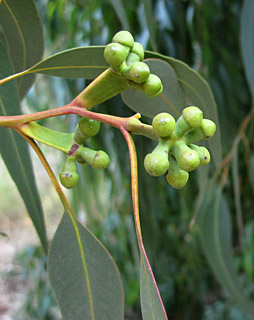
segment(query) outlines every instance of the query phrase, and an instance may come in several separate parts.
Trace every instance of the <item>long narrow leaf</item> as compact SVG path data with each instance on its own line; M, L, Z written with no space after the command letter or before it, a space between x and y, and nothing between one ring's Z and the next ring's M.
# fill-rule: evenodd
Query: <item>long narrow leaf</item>
M78 78L93 79L108 68L107 64L103 56L104 47L89 47L75 48L68 50L63 51L48 58L44 60L37 64L28 71L33 72L45 74L55 76L67 78Z
M254 0L245 0L243 6L241 16L241 34L240 32L241 47L243 58L244 67L249 87L252 94L254 94L254 35L253 37L254 31Z
M123 1L121 0L109 0L115 11L121 23L123 28L126 30L130 30L130 28L129 24L128 19L125 8L124 9Z
M155 22L156 22L154 17L153 14L152 1L150 0L142 0L142 1L144 5L144 11L147 27L149 31L152 50L157 51L158 51L158 47L157 47L155 34L154 29Z
M16 73L20 72L29 68L39 61L42 57L44 49L44 40L42 23L35 4L33 0L2 0L0 7L0 24L2 25L9 49L10 54L14 67ZM22 99L35 80L35 75L30 75L22 79L19 79L19 92Z
M35 227L45 250L47 250L47 246L46 233L42 209L38 193L35 182L31 161L26 142L14 130L6 128L0 127L0 149L2 157L8 169L10 174L16 185L23 199ZM19 102L17 83L15 82L10 82L0 86L0 115L17 115L21 113ZM5 77L12 73L13 70L8 56L4 47L0 42L0 76ZM1 194L2 198L5 194Z
M64 320L93 320L97 319L110 320L120 320L124 318L124 301L122 284L119 272L113 260L108 252L89 230L83 226L72 216L67 213L65 213L59 225L55 235L49 252L48 263L48 268L50 281L55 293Z
M254 303L249 300L248 298L243 295L243 290L234 267L233 255L231 243L232 241L232 233L229 208L226 201L223 197L221 187L213 187L201 206L200 214L198 220L199 229L200 229L201 240L205 254L219 282L227 291L230 295L230 298L242 308L246 312L253 316L254 312Z

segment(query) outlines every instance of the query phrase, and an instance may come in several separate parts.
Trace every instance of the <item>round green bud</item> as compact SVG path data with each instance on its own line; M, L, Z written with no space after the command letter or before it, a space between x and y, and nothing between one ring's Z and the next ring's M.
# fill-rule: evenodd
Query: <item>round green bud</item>
M110 159L108 155L103 151L97 151L94 158L92 163L92 167L95 169L104 169L108 167L110 163Z
M177 161L179 168L185 171L191 171L195 169L199 166L200 162L200 158L198 153L194 150L190 149L185 143L183 140L178 140L175 144L172 150L172 152Z
M152 126L155 133L156 134L160 137L163 138L169 137L172 133L175 127L175 120L170 114L166 113L161 113L157 115L156 115L153 120L152 122Z
M122 45L129 47L131 49L133 47L134 43L134 39L130 32L126 31L121 31L117 33L116 33L112 40L112 42L116 43L120 43Z
M67 157L65 163L59 176L61 184L66 188L69 188L67 189L74 187L77 183L79 178L76 167L76 157L74 156L70 156L72 157Z
M191 128L196 128L200 127L203 119L203 112L198 108L194 106L190 106L190 107L185 108L182 113L185 120Z
M66 188L68 189L72 188L78 183L79 177L78 173L76 172L61 172L59 176L61 184Z
M105 48L104 53L104 57L108 64L117 70L120 66L126 59L129 53L129 49L119 43L109 43Z
M172 187L176 189L180 189L184 187L186 184L189 178L189 174L188 172L183 170L175 171L171 171L169 167L169 171L166 177L167 181Z
M140 61L142 61L144 58L144 50L143 46L139 43L138 42L134 42L134 44L131 50L131 53L134 53L139 56Z
M196 169L199 165L200 164L200 160L199 156L197 152L193 150L187 150L180 154L180 155L177 159L179 167L183 170L188 171L192 171Z
M167 172L169 166L169 162L167 158L163 155L158 153L150 153L145 157L144 164L145 168L148 173L149 174L153 176L160 176Z
M183 188L186 184L188 180L189 176L189 174L188 172L181 169L180 169L176 160L172 155L171 157L171 161L166 178L169 184L173 187L177 189L179 189Z
M153 74L150 74L148 78L144 83L142 88L144 93L148 96L151 97L155 97L161 94L163 90L162 82L161 81L159 77Z
M100 122L95 120L86 118L82 118L79 122L79 128L82 133L89 138L89 137L93 137L93 136L97 135L100 129Z
M206 139L210 139L215 133L216 129L216 124L212 121L208 119L203 119L201 126L201 129L204 135L205 140Z
M200 160L200 166L203 166L209 163L210 161L210 154L206 147L200 147L193 144L189 144L191 145L189 147L193 150L194 150L199 154Z
M147 64L146 64L142 62L135 62L125 71L121 73L123 77L136 83L141 83L145 82L148 78L150 74L150 70Z

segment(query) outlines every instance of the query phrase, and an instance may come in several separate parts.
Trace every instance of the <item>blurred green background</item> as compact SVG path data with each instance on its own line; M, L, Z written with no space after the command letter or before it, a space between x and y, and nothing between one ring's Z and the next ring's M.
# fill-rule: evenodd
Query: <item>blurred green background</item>
M254 162L253 143L254 129L253 116L248 118L252 108L252 100L246 80L240 46L240 17L243 1L235 0L155 0L151 1L129 0L120 11L117 0L37 0L36 3L43 22L46 42L45 57L71 47L108 44L115 33L122 29L128 29L145 48L182 60L199 72L209 83L215 96L220 118L223 153L223 158L230 154L241 123L246 119L250 119L222 176L225 182L224 197L231 214L233 231L234 262L247 296L254 298L254 218L253 214L254 196ZM141 218L144 240L169 318L175 320L228 320L248 320L247 315L228 299L228 295L217 282L203 254L197 227L189 225L195 211L198 179L197 173L192 173L188 185L180 192L168 186L164 178L151 178L143 169L143 158L153 149L153 142L141 137L134 137L138 151L139 169ZM79 167L81 177L79 185L67 193L72 205L79 217L107 247L119 267L125 288L126 302L126 319L140 319L138 268L138 252L132 215L129 158L124 139L116 129L103 125L100 134L89 142L93 148L107 151L111 159L110 168L104 172ZM0 268L3 274L0 291L3 297L14 292L20 292L18 299L23 302L14 307L10 304L18 298L2 298L6 307L2 312L5 320L41 319L50 320L61 319L47 279L45 258L18 194L1 161L0 201L0 232L8 234L0 237L4 246L12 252L6 253L10 260ZM23 104L24 112L33 112L63 105L72 100L87 84L86 80L60 79L40 75ZM62 213L61 205L41 165L33 155L36 176L45 212L49 238L51 238ZM103 112L120 116L128 116L134 113L124 105L120 97L116 97L94 109ZM61 131L73 131L78 120L75 115L42 121L45 125ZM42 147L57 175L63 164L63 155L46 147ZM7 286L18 283L14 290ZM142 118L144 122L151 123L150 119ZM4 263L4 250L1 259ZM6 197L1 196L7 190Z

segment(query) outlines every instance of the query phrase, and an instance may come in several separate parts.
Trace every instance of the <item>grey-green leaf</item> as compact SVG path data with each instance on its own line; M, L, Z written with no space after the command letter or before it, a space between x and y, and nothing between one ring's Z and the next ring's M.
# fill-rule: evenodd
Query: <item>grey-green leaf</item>
M241 31L240 35L241 45L244 67L249 87L252 94L254 95L254 0L245 0L243 4L241 15Z
M162 95L159 97L149 99L149 105L146 97L142 97L141 93L134 93L129 90L123 93L122 96L125 102L130 106L129 100L131 96L135 94L131 101L131 108L138 111L141 105L144 107L148 106L144 114L152 117L163 109L176 115L174 110L178 110L178 115L180 114L183 108L189 105L194 105L200 108L204 113L204 117L212 120L216 123L217 129L215 136L212 139L208 140L209 147L212 153L214 163L217 168L220 164L222 156L221 145L220 131L217 108L213 94L208 84L199 74L184 63L182 61L155 53L151 52L146 52L146 57L154 58L162 60L168 63L171 69L165 68L164 73L161 73L162 66L161 61L155 60L151 69L153 73L157 74L161 77L164 88ZM150 58L144 62L149 63L150 67ZM173 68L174 74L172 71Z
M254 312L254 303L250 301L247 297L243 295L243 289L241 286L238 276L234 267L233 255L231 243L232 241L232 234L229 208L226 201L223 197L221 188L217 186L213 186L210 184L211 189L207 190L208 195L203 203L198 220L198 224L200 231L202 245L208 261L221 285L227 290L230 295L230 298L242 308L246 312L253 316Z
M123 28L126 30L130 30L130 28L129 24L128 19L125 8L124 9L123 1L121 0L109 0L117 15L121 23Z
M143 320L166 320L168 319L162 302L160 296L159 292L157 290L157 285L155 285L151 268L150 264L146 258L146 254L142 250L141 254L140 277L140 289L141 307Z
M54 291L64 320L121 320L124 316L124 300L122 284L119 272L111 256L105 248L88 229L83 226L73 217L65 213L57 229L50 248L48 260L48 268L50 281Z
M8 128L0 127L0 149L2 157L8 169L10 174L16 185L23 199L29 214L37 231L45 251L47 250L47 246L46 233L42 209L38 192L36 186L31 162L27 144L24 139L13 130ZM17 83L16 81L9 82L0 86L0 114L1 116L22 114L21 113L19 102ZM3 77L7 76L13 72L10 60L4 47L0 42L0 76Z
M55 76L67 78L76 78L93 79L95 78L108 68L108 66L104 58L103 53L105 47L94 47L85 47L75 48L68 50L63 51L48 58L40 62L31 68L28 72L33 72L45 74Z
M150 0L142 0L142 1L144 5L144 13L148 30L149 30L150 39L152 48L153 49L151 50L158 51L158 47L157 47L155 34L154 27L156 23L155 19L153 15L152 1Z
M7 41L10 54L14 67L16 73L23 71L37 63L42 57L44 49L44 40L42 23L35 4L33 0L3 0L0 6L0 23L2 26ZM20 97L23 98L33 83L35 78L35 75L29 75L24 78L20 78L18 82Z

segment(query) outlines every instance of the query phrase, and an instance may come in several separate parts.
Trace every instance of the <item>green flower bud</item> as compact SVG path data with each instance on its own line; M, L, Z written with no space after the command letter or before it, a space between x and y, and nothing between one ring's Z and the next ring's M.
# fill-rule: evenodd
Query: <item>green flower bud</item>
M205 139L209 139L215 134L216 128L216 124L212 121L208 119L204 119L202 122L201 127L202 133L203 131L204 137Z
M86 118L82 118L79 122L79 127L82 133L88 137L92 137L98 134L98 133L100 129L100 122L95 120Z
M68 189L73 187L78 183L79 177L76 167L76 158L74 157L67 157L66 161L59 176L61 184L66 188Z
M163 90L163 87L161 81L159 77L153 74L150 74L148 78L144 83L142 88L144 93L148 96L151 97L155 97L161 94Z
M144 164L146 170L150 175L155 176L160 176L164 174L168 169L169 165L169 161L168 160L164 155L157 153L150 153L145 157Z
M194 150L199 154L200 160L200 166L203 166L209 163L210 161L210 154L208 150L204 147L200 147L193 144L190 144L189 147L193 150Z
M203 112L198 108L194 106L192 106L185 108L183 111L183 116L184 118L191 128L196 128L200 127L203 119Z
M105 169L109 166L110 162L110 159L108 155L103 151L97 151L94 158L92 163L92 167L95 169Z
M109 43L105 48L104 53L104 57L105 59L111 67L117 71L118 71L121 65L126 59L129 53L129 48L120 44L121 43Z
M150 175L155 176L160 176L164 174L168 169L169 165L168 157L169 151L172 147L173 143L169 140L165 140L161 139L156 147L153 151L153 152L149 154L145 157L144 164L146 170Z
M181 137L188 131L192 129L192 128L196 128L200 127L203 119L203 113L199 108L192 106L190 107L184 108L183 113L177 121L175 131L175 135L180 138Z
M173 149L172 147L172 152L178 163L179 168L180 168L185 171L191 171L195 169L199 166L200 162L200 158L198 153L187 146L183 140L180 140L175 143Z
M167 180L170 185L176 189L180 189L184 187L186 184L189 178L189 173L179 168L176 160L172 157L171 159L171 163L169 167L168 173L166 177Z
M120 43L121 45L129 47L131 49L134 45L134 41L133 37L130 32L126 31L121 31L117 33L116 33L112 40L112 42L116 43Z
M152 124L154 132L160 137L163 138L169 137L172 133L175 127L175 120L170 114L166 113L161 113L157 115L153 118Z
M121 72L121 75L128 80L130 80L136 83L141 83L145 82L148 78L150 74L150 70L147 64L146 64L142 62L135 62L128 68Z
M203 119L202 123L200 128L194 129L191 130L184 135L184 139L187 145L201 140L204 139L210 139L214 134L216 130L216 126L214 122L208 119Z
M93 168L98 169L104 169L108 167L110 163L110 159L108 155L103 151L95 151L90 149L86 147L80 147L77 152L77 158L79 162L86 164L90 164Z
M140 43L136 42L134 42L134 44L132 48L130 53L132 53L136 54L139 58L138 62L139 61L143 61L144 57L144 53L145 55L143 47Z
M59 176L61 184L66 188L68 189L72 188L76 185L77 185L79 178L79 176L77 172L61 172Z
M74 138L75 142L81 145L85 142L84 141L91 137L96 135L99 132L100 128L100 122L98 121L86 118L82 118L79 122L78 126L75 131L74 136Z

